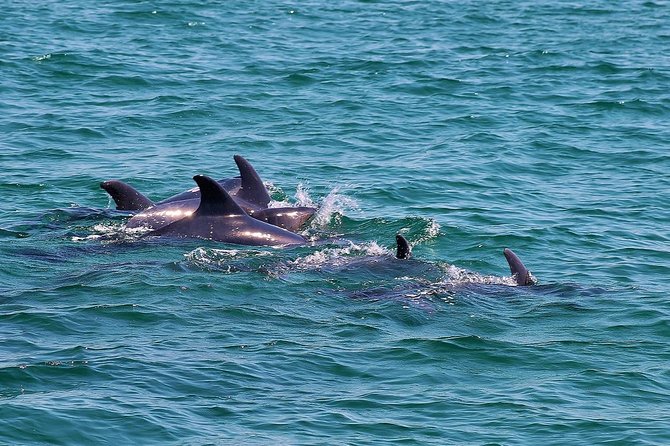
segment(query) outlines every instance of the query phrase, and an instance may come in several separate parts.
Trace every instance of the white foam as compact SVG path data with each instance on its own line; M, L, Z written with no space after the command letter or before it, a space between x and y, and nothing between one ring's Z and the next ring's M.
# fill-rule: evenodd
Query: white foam
M73 236L71 240L76 242L85 241L100 240L119 241L132 241L136 240L146 233L152 230L146 227L128 228L122 223L102 223L94 225L91 229L93 233L84 237Z
M183 255L188 261L200 266L212 266L221 267L226 266L226 263L235 260L258 257L265 257L274 255L268 251L249 249L220 249L199 247Z
M345 265L361 257L367 256L371 257L390 256L392 252L373 241L368 243L358 244L350 242L348 246L333 248L325 248L303 257L288 262L288 266L302 270L317 269L326 266L340 266Z
M449 265L446 270L448 277L444 279L446 284L451 285L479 284L486 285L499 285L516 286L517 284L514 278L510 276L500 276L484 275L451 265Z

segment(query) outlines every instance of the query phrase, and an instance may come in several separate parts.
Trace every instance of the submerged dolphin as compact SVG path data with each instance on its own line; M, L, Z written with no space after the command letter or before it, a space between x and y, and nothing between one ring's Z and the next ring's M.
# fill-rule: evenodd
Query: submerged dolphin
M306 240L299 235L250 217L235 201L218 182L206 176L196 174L193 178L200 188L200 199L199 206L193 213L149 233L148 235L201 238L235 244L271 246L305 244Z
M240 177L224 179L218 181L222 188L228 192L245 212L254 218L291 231L296 231L315 214L316 209L312 207L292 207L268 208L270 197L260 177L248 161L238 154L234 158L240 172ZM143 211L132 218L127 224L128 228L143 227L157 229L193 213L198 207L200 203L200 188L195 188L155 203L128 184L116 180L112 180L101 183L101 187L109 193L115 201L118 210L134 210Z
M538 282L536 280L517 255L513 251L508 248L505 248L503 253L508 263L513 278L514 278L518 286L525 286L534 285ZM409 259L411 255L411 247L408 241L400 234L396 234L396 241L397 245L396 254L396 258L401 259Z

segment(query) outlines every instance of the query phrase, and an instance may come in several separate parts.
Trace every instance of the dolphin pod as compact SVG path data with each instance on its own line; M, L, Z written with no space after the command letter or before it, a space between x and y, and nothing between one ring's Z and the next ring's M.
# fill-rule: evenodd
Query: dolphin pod
M271 198L260 177L251 164L239 154L234 157L240 173L239 177L219 179L217 182L249 216L296 233L315 213L316 209L312 207L290 207L268 208ZM127 224L128 228L144 227L155 230L172 223L194 212L199 206L201 193L199 187L186 191L155 203L130 185L118 180L110 180L101 183L100 187L106 191L115 202L117 210L138 212Z
M197 175L193 177L198 187L183 192L158 202L154 202L131 186L121 181L113 180L103 182L99 185L112 197L118 210L136 212L125 225L129 228L145 227L150 230L149 236L192 237L243 245L270 246L301 245L307 243L305 238L296 233L315 213L317 209L310 207L296 207L268 208L271 198L260 177L251 164L240 155L235 155L234 159L241 176L216 180L204 175ZM536 280L517 255L506 247L503 252L510 269L511 274L518 286L536 285ZM403 260L409 259L412 255L410 243L401 234L397 234L395 258Z

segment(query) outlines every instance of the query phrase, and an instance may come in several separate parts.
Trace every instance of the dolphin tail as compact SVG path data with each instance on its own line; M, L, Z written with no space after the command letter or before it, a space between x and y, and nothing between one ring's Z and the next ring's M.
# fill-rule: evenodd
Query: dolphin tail
M520 259L512 250L505 248L503 253L509 265L512 276L514 277L518 285L523 286L534 285L538 282L536 280Z
M106 191L112 198L115 202L117 210L134 211L138 211L146 209L154 205L154 203L148 198L131 186L121 181L115 180L101 182L100 187Z
M401 234L397 234L396 237L397 248L396 253L396 258L401 259L406 259L410 258L411 254L411 248L408 241Z
M239 155L235 155L234 158L239 170L241 179L241 186L237 196L252 204L258 205L262 208L267 208L271 199L259 175L246 159Z

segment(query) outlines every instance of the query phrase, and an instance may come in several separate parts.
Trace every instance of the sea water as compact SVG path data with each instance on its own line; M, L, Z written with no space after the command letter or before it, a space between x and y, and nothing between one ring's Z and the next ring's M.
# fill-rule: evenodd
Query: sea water
M666 1L450 1L232 2L196 1L2 2L0 48L0 444L302 444L511 445L562 444L657 445L670 443L670 238L668 231L670 196L670 4ZM233 154L246 156L269 186L275 204L315 204L321 210L302 232L311 244L288 249L234 246L203 240L163 240L125 231L126 214L118 212L98 183L112 178L125 181L157 200L193 187L192 175L236 176ZM501 250L512 247L539 280L535 287L515 287ZM401 262L393 258L395 233L403 233L413 245L413 259Z

